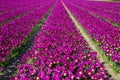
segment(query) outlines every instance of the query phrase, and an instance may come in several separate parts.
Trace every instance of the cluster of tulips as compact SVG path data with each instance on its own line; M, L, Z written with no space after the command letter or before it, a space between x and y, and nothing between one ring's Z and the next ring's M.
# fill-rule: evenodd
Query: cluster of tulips
M74 25L74 24L67 13L65 9L60 1L57 1L56 5L55 3L55 6L50 14L47 19L41 30L35 38L34 42L34 46L32 47L30 51L29 51L25 54L24 55L21 60L22 63L19 65L17 73L11 80L81 80L86 80L90 79L95 80L105 80L109 79L108 73L107 72L104 67L99 61L97 58L97 53L91 50L86 42Z
M0 26L9 22L15 19L17 19L25 15L38 9L44 5L47 4L48 1L47 0L43 1L41 0L41 2L39 3L33 3L35 4L32 3L27 5L23 7L20 7L16 9L14 9L10 11L5 12L1 14L0 15ZM34 2L34 1L33 0L33 2Z
M96 14L101 17L109 20L112 22L116 22L116 23L120 24L120 3L114 3L110 2L112 3L104 2L99 2L95 1L97 2L91 1L84 1L76 0L78 1L73 1L69 0L71 1L67 0L70 2L73 4L74 4L80 7L85 8L83 9L89 12L93 12L91 13Z
M36 25L43 17L48 11L52 5L54 0L52 2L45 6L36 10L35 11L28 14L20 18L21 19L14 20L11 22L0 27L0 62L4 61L8 61L9 59L10 52L17 47L20 47L22 42L23 42L25 38L27 38L29 34L32 30L33 27L36 26Z
M78 20L81 25L82 23L82 25L88 32L92 39L93 39L98 42L99 42L100 45L99 46L105 53L105 55L109 57L112 61L118 64L120 64L120 34L119 36L120 32L120 28L115 27L99 18L97 18L85 11L80 9L79 8L72 5L68 3L67 4L66 2L67 6L74 15Z

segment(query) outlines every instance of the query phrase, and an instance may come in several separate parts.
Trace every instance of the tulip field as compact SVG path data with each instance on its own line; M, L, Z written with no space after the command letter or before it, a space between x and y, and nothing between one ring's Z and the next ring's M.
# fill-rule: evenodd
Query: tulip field
M16 0L1 0L0 5L0 80L120 80L120 2L93 1L85 0Z

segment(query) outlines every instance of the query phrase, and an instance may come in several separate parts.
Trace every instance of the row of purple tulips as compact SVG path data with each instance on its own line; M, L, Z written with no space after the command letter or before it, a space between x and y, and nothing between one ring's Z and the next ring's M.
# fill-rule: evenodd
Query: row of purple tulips
M58 0L54 8L50 14L41 30L36 37L34 41L34 45L30 51L29 51L25 54L24 55L21 60L22 62L23 63L19 65L17 73L11 80L79 80L81 79L86 80L90 79L95 80L105 80L109 79L108 74L104 67L99 61L96 56L98 54L97 53L92 51L89 47L87 43L79 32L74 25L74 24L67 13L61 2Z

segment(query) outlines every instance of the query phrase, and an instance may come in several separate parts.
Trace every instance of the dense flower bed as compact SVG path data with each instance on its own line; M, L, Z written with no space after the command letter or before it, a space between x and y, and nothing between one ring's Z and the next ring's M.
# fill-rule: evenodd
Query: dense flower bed
M20 18L21 19L14 20L8 24L6 24L0 27L0 62L4 61L8 61L9 59L10 52L17 47L19 47L24 40L26 37L27 39L27 37L32 30L32 29L40 20L41 19L42 19L44 15L45 15L52 5L54 0L52 2L47 5L34 11L35 12L32 12ZM2 64L1 62L0 65Z
M117 66L119 66L120 64L120 34L119 36L120 32L120 28L115 27L108 23L104 21L89 14L85 11L81 10L78 8L74 6L69 4L70 3L66 3L67 6L74 15L83 26L88 32L92 39L93 39L98 42L99 42L100 45L99 45L105 53L105 55L109 58L114 62L115 62ZM120 71L120 67L117 68L119 68L117 71L118 72L120 72Z
M41 31L39 32L34 41L34 45L30 51L29 51L25 54L24 55L21 60L22 61L22 65L21 63L18 68L18 72L13 79L12 77L11 80L33 80L31 79L38 80L77 80L81 79L86 80L90 79L97 80L105 80L109 79L108 74L104 67L99 61L96 56L98 54L97 53L92 51L89 47L87 43L84 39L79 33L79 32L74 25L74 24L67 13L60 1L58 1L52 12L50 14Z

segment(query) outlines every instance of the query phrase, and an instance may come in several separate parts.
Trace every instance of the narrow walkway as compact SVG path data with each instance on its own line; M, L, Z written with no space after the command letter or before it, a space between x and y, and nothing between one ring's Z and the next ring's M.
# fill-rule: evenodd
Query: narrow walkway
M99 47L99 46L95 44L95 43L90 37L82 26L76 19L72 14L70 11L63 2L62 0L61 1L66 10L70 16L70 17L73 21L74 22L76 27L77 27L78 30L80 30L80 32L91 48L92 50L97 52L99 54L97 56L101 63L105 63L104 65L106 70L108 71L108 73L112 75L111 79L112 77L112 80L119 80L120 76L120 74L117 74L113 72L110 64L108 62L107 64L105 58L105 57L100 54L102 54L101 50L102 51Z

